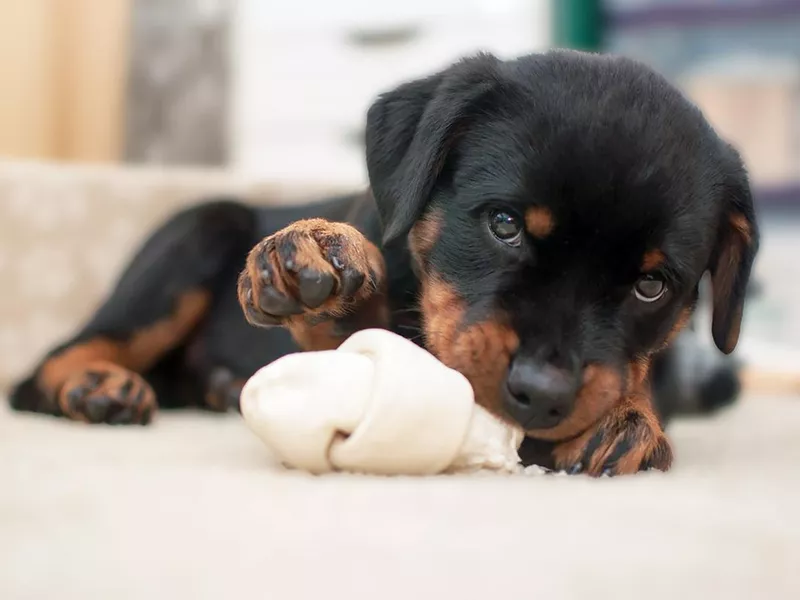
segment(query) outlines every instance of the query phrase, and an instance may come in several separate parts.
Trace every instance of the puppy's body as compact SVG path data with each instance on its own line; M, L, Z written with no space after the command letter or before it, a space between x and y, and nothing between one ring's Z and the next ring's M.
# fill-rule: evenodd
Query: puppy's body
M700 113L663 79L630 60L557 52L502 62L486 55L466 60L432 77L407 84L380 98L367 115L367 154L371 191L291 210L260 210L229 202L205 205L181 214L154 235L123 276L116 291L76 339L53 351L11 397L14 406L92 421L147 422L156 403L179 397L220 409L236 403L238 384L263 364L294 349L331 349L357 329L384 326L419 342L470 379L479 402L502 417L521 424L559 467L596 474L633 472L644 467L668 468L672 455L652 403L648 376L654 356L671 342L691 316L701 275L711 270L714 290L714 339L726 354L735 346L749 271L757 245L757 231L744 170L736 153L717 138Z

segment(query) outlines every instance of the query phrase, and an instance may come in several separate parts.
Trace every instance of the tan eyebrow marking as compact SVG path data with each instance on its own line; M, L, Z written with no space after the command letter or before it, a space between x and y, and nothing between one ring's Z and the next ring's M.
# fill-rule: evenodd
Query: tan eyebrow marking
M643 258L641 269L644 272L652 271L664 264L666 258L661 250L656 249L646 252Z
M525 222L527 231L535 237L541 239L545 238L553 231L555 224L553 216L549 209L542 207L532 207L527 210L525 214Z

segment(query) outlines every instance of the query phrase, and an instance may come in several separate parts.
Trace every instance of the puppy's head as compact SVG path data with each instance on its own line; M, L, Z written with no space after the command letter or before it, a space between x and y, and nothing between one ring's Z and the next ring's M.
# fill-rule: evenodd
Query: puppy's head
M467 59L434 76L404 85L378 99L367 115L367 161L371 185L384 226L384 245L407 244L422 284L421 305L426 346L445 363L470 378L478 402L541 439L563 440L589 427L620 398L645 382L651 354L665 346L690 317L701 276L709 270L713 281L713 337L719 349L728 354L737 344L746 287L759 238L746 173L736 152L720 140L695 107L661 77L631 60L570 52L556 52L503 62L487 54Z

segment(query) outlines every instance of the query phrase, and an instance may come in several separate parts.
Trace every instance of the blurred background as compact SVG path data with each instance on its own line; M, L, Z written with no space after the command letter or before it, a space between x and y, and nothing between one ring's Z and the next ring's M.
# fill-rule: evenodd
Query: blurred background
M427 74L466 54L486 49L505 58L558 46L621 53L647 62L673 80L700 106L720 132L739 147L750 169L765 234L740 356L793 377L800 369L800 86L800 0L336 0L29 0L0 3L0 277L4 288L0 308L0 382L24 370L41 350L66 333L93 307L142 236L168 214L201 195L234 191L266 203L285 203L366 184L362 137L365 111L376 94L410 78ZM46 282L32 275L44 269L50 274Z
M800 3L790 0L409 0L398 2L301 0L32 0L4 3L1 10L0 61L5 89L0 100L0 154L10 158L231 168L271 179L365 184L361 135L365 110L376 94L406 79L425 74L482 48L507 57L557 46L617 52L646 61L676 82L702 107L721 132L741 147L766 203L793 206L800 183L800 148L798 115Z

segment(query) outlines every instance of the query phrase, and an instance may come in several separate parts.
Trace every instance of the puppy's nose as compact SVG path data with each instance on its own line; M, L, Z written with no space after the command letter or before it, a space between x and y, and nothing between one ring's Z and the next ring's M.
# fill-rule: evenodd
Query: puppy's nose
M528 430L535 429L544 429L554 427L569 415L573 407L578 388L577 372L557 367L550 363L543 362L523 356L518 356L513 359L508 372L505 399L505 410L519 425Z

